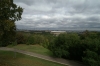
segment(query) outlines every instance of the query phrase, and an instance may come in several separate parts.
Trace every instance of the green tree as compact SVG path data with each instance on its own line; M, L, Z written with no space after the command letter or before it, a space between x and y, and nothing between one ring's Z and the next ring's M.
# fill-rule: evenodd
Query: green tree
M83 57L83 61L86 65L87 66L100 66L100 57L96 52L88 50L87 51L86 49L85 54L87 56Z
M1 46L5 46L12 42L16 40L15 35L16 37L16 28L15 21L17 21L21 19L21 16L23 12L23 9L19 6L18 6L12 2L14 1L12 0L0 0L0 44Z

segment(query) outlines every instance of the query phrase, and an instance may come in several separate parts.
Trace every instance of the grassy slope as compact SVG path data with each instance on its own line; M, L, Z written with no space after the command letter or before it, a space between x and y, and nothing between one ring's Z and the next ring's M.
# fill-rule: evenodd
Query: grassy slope
M16 46L9 46L7 47L14 48L24 50L37 53L39 54L51 56L53 55L52 52L45 48L39 45L30 45L20 44Z
M8 51L0 51L0 66L65 66L57 63L56 63L48 61L41 59L33 57L19 53L18 52L16 58L14 58L14 52Z

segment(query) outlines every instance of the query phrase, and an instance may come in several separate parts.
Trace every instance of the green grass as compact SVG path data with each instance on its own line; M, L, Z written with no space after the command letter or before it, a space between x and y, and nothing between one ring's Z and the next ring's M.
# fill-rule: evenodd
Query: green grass
M28 51L40 54L49 56L53 56L52 52L49 50L39 45L31 45L19 44L20 45L12 46L11 45L7 47L14 48L22 50Z
M15 59L14 57L14 52L10 51L1 51L0 49L0 66L66 66L61 64L60 64L48 61L34 57L26 55L19 53L15 53L17 54Z

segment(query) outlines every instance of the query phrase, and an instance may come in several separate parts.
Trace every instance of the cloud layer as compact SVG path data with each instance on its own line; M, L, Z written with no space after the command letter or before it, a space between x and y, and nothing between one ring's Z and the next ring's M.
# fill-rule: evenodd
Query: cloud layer
M56 28L60 29L75 28L100 28L100 0L14 0L15 3L20 6L24 8L24 12L22 16L22 20L17 22L16 23L17 27L20 29L27 29L42 28Z

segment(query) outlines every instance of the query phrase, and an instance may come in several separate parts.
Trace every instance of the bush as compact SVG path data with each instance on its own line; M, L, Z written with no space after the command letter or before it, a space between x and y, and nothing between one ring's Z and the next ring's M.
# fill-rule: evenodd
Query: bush
M76 50L75 48L74 51L73 48L70 48L73 46L78 44L79 42L79 36L76 34L68 34L64 33L66 34L61 34L55 38L55 39L51 44L50 42L49 48L54 54L54 55L58 57L69 58L70 57L71 59L72 55L71 57L69 56L73 54L70 54ZM73 51L68 51L70 50L69 49L71 50L72 49ZM75 56L75 53L74 54Z
M31 45L34 44L34 37L33 36L29 36L27 39L26 44L30 45L31 43Z
M83 62L88 66L100 66L100 56L95 52L88 50L86 51L85 52L86 56L84 57L83 58Z
M33 44L31 45L36 44L37 44L41 45L46 48L48 48L49 42L49 41L44 35L32 34L27 38L27 44Z
M68 58L73 60L84 61L84 63L88 65L89 66L100 66L100 37L97 36L100 36L100 34L96 32L90 33L92 32L86 32L86 35L80 34L81 35L73 33L71 34L72 33L68 34L61 34L55 38L55 39L50 42L49 47L49 48L53 53L56 57Z
M27 35L26 37L23 33L17 33L16 37L17 41L17 44L26 44L27 39Z

